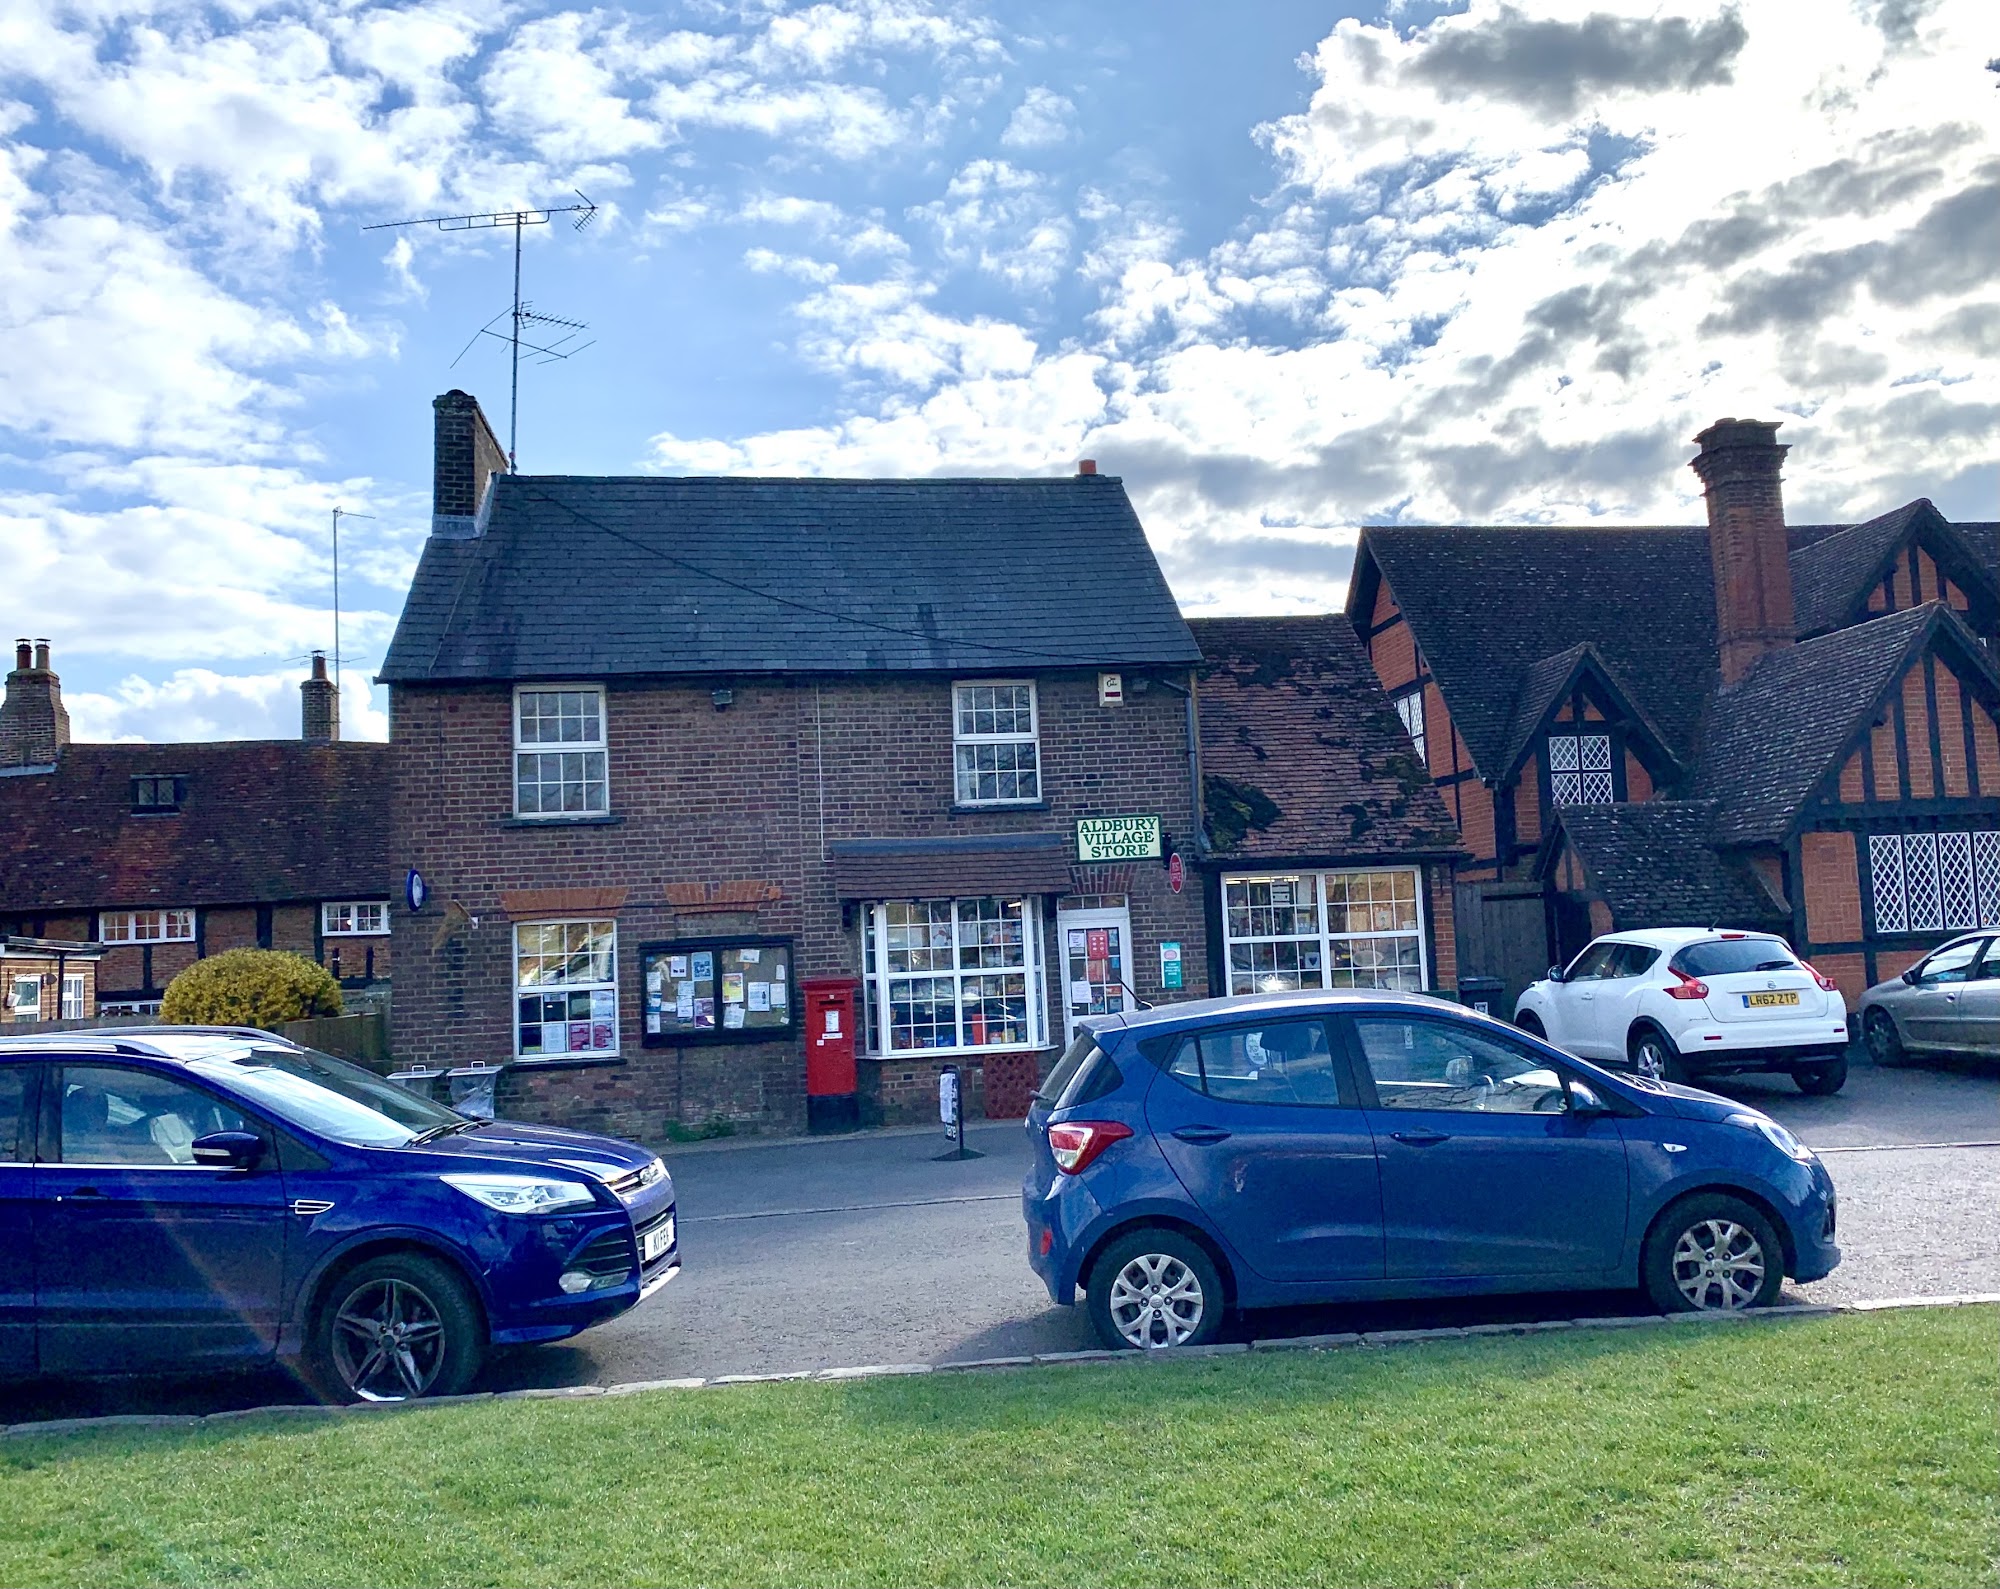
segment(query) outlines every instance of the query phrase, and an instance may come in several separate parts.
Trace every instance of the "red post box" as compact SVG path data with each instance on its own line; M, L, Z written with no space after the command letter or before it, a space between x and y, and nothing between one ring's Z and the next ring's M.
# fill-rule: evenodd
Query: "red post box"
M807 1123L811 1133L824 1134L852 1131L859 1127L856 1055L858 979L846 977L800 978L806 1023Z

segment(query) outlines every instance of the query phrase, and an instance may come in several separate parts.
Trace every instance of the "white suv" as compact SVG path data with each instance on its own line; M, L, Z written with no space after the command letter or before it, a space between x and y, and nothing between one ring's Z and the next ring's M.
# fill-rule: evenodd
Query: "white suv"
M1701 1076L1749 1071L1789 1072L1803 1092L1824 1096L1838 1092L1846 1079L1847 1010L1837 984L1817 971L1776 936L1711 928L1671 928L1615 934L1595 940L1565 968L1551 967L1546 978L1529 985L1516 1004L1516 1024L1583 1058L1631 1066L1664 1080L1691 1083Z

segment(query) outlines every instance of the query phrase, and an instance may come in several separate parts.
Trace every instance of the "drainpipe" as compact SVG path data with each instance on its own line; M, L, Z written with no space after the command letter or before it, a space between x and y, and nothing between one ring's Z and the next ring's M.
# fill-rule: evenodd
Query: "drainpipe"
M1188 765L1194 828L1192 843L1197 856L1205 856L1208 851L1205 829L1205 815L1199 752L1198 719L1193 675L1191 671L1185 686L1167 678L1156 680L1161 687L1184 699Z

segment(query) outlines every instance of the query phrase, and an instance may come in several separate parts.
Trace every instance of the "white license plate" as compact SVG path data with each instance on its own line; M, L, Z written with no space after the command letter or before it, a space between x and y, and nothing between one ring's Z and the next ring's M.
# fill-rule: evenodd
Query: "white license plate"
M1745 1008L1796 1007L1800 1002L1799 994L1793 990L1783 992L1770 992L1748 993L1741 995Z
M670 1215L663 1224L645 1233L641 1239L641 1263L649 1263L671 1250L675 1239L675 1219Z

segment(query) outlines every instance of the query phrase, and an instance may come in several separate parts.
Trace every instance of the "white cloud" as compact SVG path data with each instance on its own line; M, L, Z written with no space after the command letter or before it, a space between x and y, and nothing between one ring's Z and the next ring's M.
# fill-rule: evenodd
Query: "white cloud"
M1075 106L1071 100L1045 87L1037 85L1030 87L1012 114L999 139L1003 147L1019 149L1045 149L1064 142L1070 135Z
M179 668L159 680L131 673L106 692L64 690L74 738L85 742L133 741L194 742L218 739L294 739L300 735L302 666L251 674L224 674L208 668ZM350 672L341 680L341 737L346 740L387 740L387 716L366 679Z
M1073 226L1070 216L1057 206L1052 180L1001 160L981 159L967 163L954 175L941 198L911 212L932 224L943 256L954 263L970 264L1018 289L1046 288L1061 275L1071 255Z

